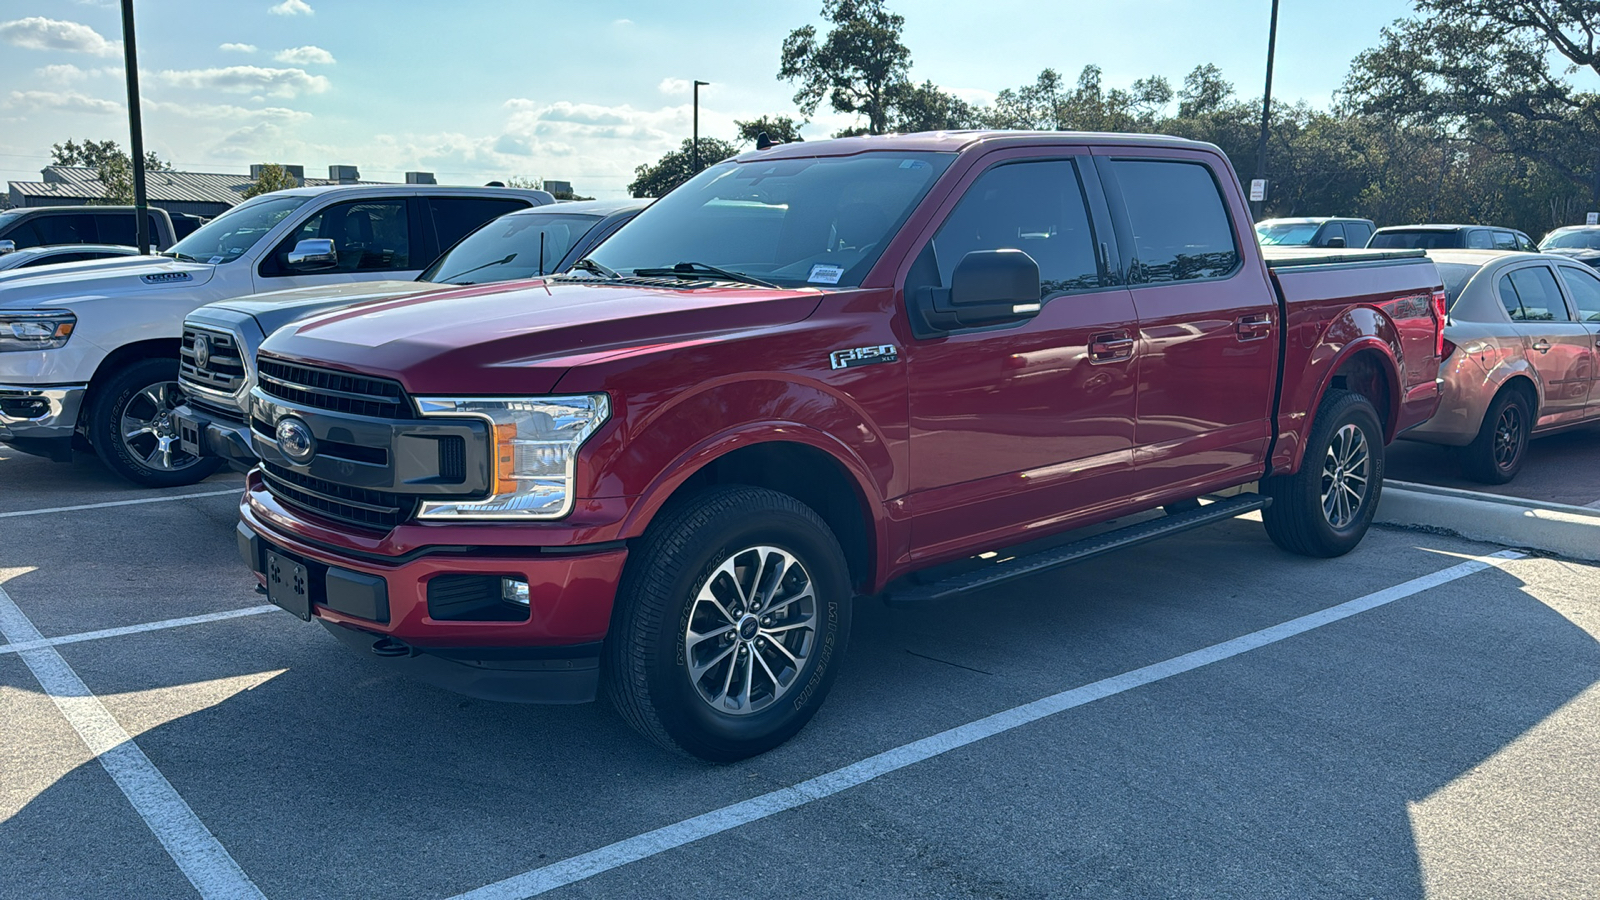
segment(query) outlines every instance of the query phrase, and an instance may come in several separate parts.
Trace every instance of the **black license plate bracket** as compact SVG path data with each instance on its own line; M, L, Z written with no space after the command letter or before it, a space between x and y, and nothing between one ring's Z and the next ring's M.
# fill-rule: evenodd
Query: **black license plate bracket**
M311 619L311 576L306 565L267 549L265 553L265 573L269 601L306 621Z

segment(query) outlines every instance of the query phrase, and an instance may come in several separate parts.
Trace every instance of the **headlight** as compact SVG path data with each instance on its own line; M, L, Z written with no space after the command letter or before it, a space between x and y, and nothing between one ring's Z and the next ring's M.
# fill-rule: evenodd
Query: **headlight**
M420 519L557 519L570 513L573 504L575 463L578 449L608 419L609 399L603 394L521 399L497 398L417 398L423 417L477 417L490 422L493 450L490 498L477 501L429 501L422 503Z
M0 352L13 351L46 350L60 348L67 342L76 324L76 315L66 311L31 311L20 313L0 313Z

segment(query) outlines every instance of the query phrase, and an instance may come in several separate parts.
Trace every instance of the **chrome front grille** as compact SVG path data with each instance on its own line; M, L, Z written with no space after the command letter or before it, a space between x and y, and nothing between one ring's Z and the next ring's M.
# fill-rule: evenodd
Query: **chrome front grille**
M246 381L247 372L237 336L225 331L185 325L180 350L179 380L186 387L195 387L220 394L231 395L237 394Z
M391 419L410 419L415 417L414 409L402 386L394 380L355 375L334 370L289 363L263 355L257 359L260 389L264 394L292 404L360 416Z

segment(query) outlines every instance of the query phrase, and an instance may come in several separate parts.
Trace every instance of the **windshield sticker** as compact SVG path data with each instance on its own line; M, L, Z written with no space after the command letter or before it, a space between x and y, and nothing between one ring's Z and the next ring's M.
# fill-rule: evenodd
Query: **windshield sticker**
M814 264L810 271L807 282L817 284L837 284L843 276L845 269L840 266L821 264Z
M223 262L224 257L220 256L213 256L207 262L214 265L219 264Z
M925 161L916 159L906 159L900 163L899 168L904 169L917 169L926 168L929 164Z

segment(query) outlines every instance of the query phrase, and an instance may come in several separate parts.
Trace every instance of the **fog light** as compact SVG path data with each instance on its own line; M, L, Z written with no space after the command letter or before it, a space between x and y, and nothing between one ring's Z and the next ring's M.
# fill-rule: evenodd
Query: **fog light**
M505 601L525 607L530 606L530 594L528 582L519 579L509 578L502 578L502 597Z

